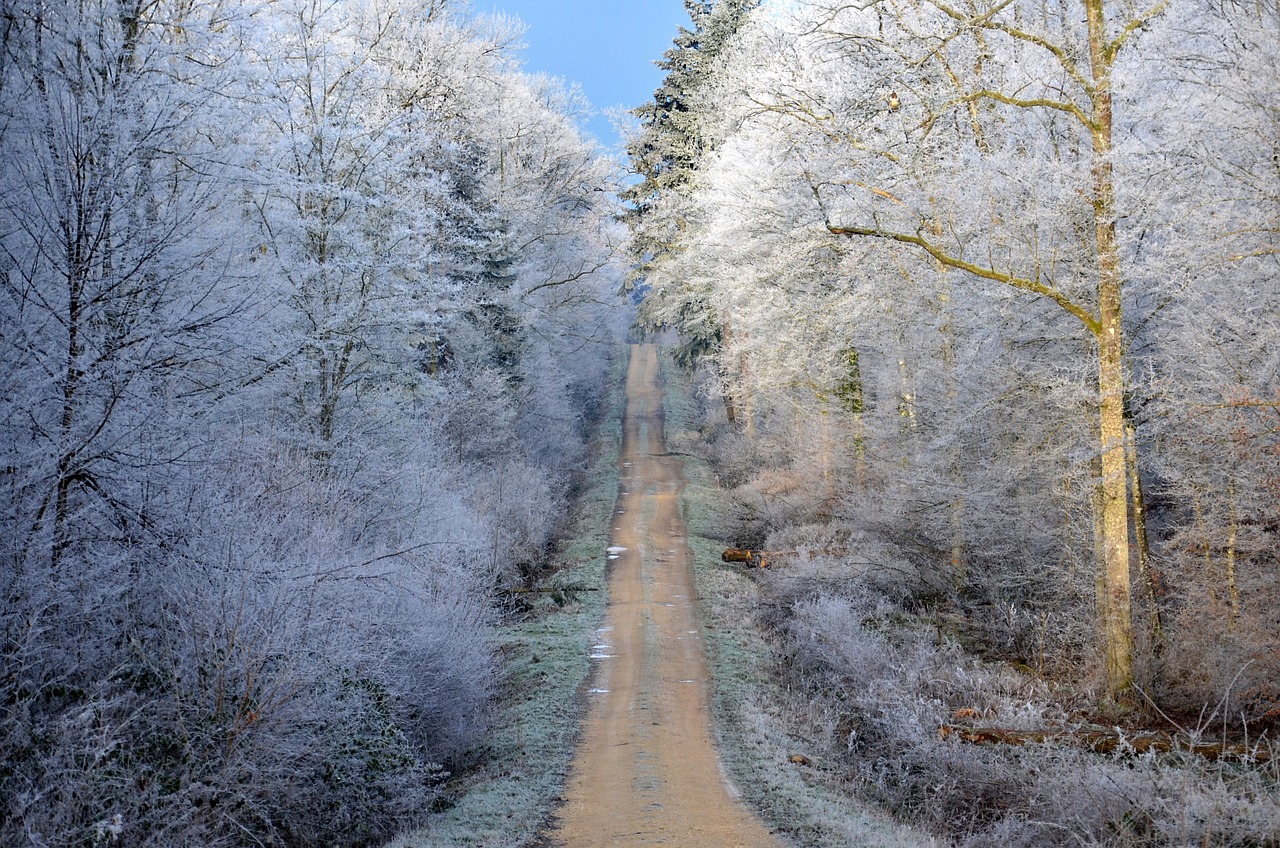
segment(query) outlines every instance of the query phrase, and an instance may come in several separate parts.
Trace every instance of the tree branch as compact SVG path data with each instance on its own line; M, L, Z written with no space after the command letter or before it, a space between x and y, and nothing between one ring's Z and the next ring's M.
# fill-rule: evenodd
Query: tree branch
M950 254L918 234L913 235L871 228L837 226L827 222L826 227L831 234L845 236L863 236L888 240L921 248L942 265L965 271L981 278L994 281L1050 299L1081 322L1096 337L1102 333L1102 322L1089 311L1073 301L1060 291L1041 282L977 265Z
M937 0L930 0L931 5L958 22L967 26L1002 32L1014 39L1037 46L1053 55L1060 65L1082 88L1086 92L1092 95L1094 87L1061 45L1056 44L1042 36L1022 30L1001 21L993 20L994 16L1006 8L1011 2L999 4L989 11L977 17L970 17Z
M1105 51L1106 60L1110 65L1133 33L1145 26L1149 21L1161 13L1168 6L1168 0L1160 0L1150 10L1136 17L1128 23L1116 38L1106 46Z
M1039 107L1051 109L1072 115L1091 131L1097 131L1098 127L1092 119L1088 116L1075 104L1044 98L1025 99L1012 97L999 92L987 89L983 89L963 96L960 102L971 102L981 99L987 99L1020 108L1035 108Z

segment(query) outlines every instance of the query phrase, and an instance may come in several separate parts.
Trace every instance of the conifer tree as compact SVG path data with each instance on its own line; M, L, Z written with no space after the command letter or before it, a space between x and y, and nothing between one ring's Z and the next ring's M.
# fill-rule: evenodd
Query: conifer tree
M635 172L642 179L621 195L631 207L632 251L638 266L631 285L649 284L650 294L641 314L641 323L651 327L676 325L685 339L677 355L686 365L717 346L724 330L705 298L696 289L683 285L666 285L650 278L652 273L677 262L688 225L690 187L702 157L716 146L706 130L699 97L714 77L718 58L747 19L749 12L759 5L759 0L685 0L693 29L680 28L672 46L657 64L667 73L652 101L633 111L640 123L640 133L626 146Z

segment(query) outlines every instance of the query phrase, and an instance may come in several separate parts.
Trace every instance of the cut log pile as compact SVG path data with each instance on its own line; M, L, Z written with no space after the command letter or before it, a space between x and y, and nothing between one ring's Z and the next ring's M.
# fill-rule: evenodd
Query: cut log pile
M1185 752L1209 759L1264 763L1271 760L1271 750L1264 745L1251 746L1240 744L1198 742L1186 737L1162 731L1127 732L1117 728L1085 728L1029 731L944 725L938 731L943 738L953 737L968 743L985 745L996 744L1022 745L1033 744L1071 744L1099 753L1123 753L1142 754L1150 752Z

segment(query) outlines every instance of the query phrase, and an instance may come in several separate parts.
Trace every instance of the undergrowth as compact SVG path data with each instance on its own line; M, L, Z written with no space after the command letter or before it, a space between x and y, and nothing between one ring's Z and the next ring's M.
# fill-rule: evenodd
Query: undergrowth
M928 836L903 826L868 805L858 804L838 789L841 773L828 768L784 712L789 699L777 670L777 652L755 620L759 601L756 581L739 567L721 564L720 555L725 545L716 532L722 495L709 464L697 455L701 414L688 377L666 355L662 359L667 449L682 456L686 483L681 502L694 560L699 615L708 647L715 731L722 761L746 804L761 815L771 829L795 844L817 848L936 845ZM808 763L791 762L794 755Z
M470 845L491 848L514 848L536 843L564 784L583 712L581 690L591 671L588 646L605 608L605 555L618 486L618 467L627 357L625 347L615 355L586 483L577 499L571 539L562 546L553 566L523 599L522 608L496 635L504 662L504 688L492 735L483 750L475 753L479 765L451 782L425 827L392 840L387 848L439 848Z

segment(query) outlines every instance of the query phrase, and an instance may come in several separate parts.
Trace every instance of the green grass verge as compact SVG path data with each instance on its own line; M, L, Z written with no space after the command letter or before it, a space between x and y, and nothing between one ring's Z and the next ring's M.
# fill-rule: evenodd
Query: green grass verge
M757 811L774 832L795 845L828 848L851 846L915 846L936 844L925 834L905 827L870 806L861 806L833 784L836 777L823 771L820 764L798 765L789 761L792 754L805 754L805 743L790 732L785 718L774 706L783 702L776 678L774 650L754 622L758 599L756 583L745 569L720 562L724 543L715 539L715 516L726 512L720 502L724 497L707 462L698 457L700 410L692 394L691 381L666 355L661 358L664 391L665 429L668 449L681 455L686 483L681 504L693 555L698 609L710 661L712 713L721 760L747 806Z
M556 570L545 586L559 591L531 596L533 608L524 621L500 628L498 639L503 660L504 692L480 766L447 786L444 810L432 815L424 827L393 840L387 848L443 848L447 846L484 846L488 848L516 848L536 843L560 795L575 747L583 705L581 691L591 671L589 646L606 604L605 557L618 489L618 457L621 445L627 351L624 347L615 356L586 487L575 503L574 535L559 554Z

